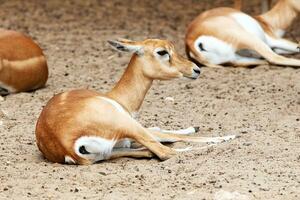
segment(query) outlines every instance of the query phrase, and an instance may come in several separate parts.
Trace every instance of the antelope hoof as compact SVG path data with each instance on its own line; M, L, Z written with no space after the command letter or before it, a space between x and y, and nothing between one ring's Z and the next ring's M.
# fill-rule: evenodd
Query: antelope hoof
M158 156L160 160L164 161L176 155L176 151L169 151L171 152L167 152L162 154Z

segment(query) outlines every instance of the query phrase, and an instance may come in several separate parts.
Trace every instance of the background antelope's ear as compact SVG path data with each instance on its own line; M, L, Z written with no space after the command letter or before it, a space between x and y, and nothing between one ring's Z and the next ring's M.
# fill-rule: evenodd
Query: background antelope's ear
M142 45L139 44L139 42L137 42L125 39L120 39L116 40L108 40L108 43L116 49L120 51L127 52L135 53L139 55L142 55L143 53L143 49Z

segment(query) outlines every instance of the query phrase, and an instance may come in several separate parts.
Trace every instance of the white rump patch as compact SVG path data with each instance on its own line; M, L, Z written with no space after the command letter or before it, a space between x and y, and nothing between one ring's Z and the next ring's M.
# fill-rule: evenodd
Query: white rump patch
M212 64L220 64L228 62L235 60L235 49L229 44L215 37L211 36L199 36L194 43L194 48L197 50L199 54L205 58L205 60ZM200 42L202 45L204 50L200 50L199 46Z
M65 156L65 163L71 164L75 164L77 163L73 160L74 159L69 156Z
M256 35L258 37L266 43L266 39L264 30L263 29L260 25L255 19L248 15L240 12L238 13L234 13L230 15L243 29L249 33ZM250 37L249 39L251 39Z
M113 148L116 143L117 142L113 140L109 140L96 136L83 136L76 140L76 141L74 146L76 154L83 158L90 160L94 162L107 159L111 156L111 153ZM84 146L87 152L88 150L89 154L81 154L78 149L82 146Z

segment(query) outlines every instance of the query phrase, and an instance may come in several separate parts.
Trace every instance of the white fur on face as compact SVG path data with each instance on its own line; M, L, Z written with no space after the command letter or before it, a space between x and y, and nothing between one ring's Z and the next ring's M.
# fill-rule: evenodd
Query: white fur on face
M211 36L207 36L203 35L203 36L198 37L194 43L194 47L202 57L204 57L206 61L212 64L220 64L224 63L229 62L235 59L235 49L229 44L215 37ZM204 51L199 48L199 47L200 42L201 43L204 49Z

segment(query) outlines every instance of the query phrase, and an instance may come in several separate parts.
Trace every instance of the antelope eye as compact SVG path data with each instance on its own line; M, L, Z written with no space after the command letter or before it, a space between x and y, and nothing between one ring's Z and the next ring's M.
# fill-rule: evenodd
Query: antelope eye
M157 54L161 56L168 55L170 54L165 50L160 50L162 51L157 51Z

